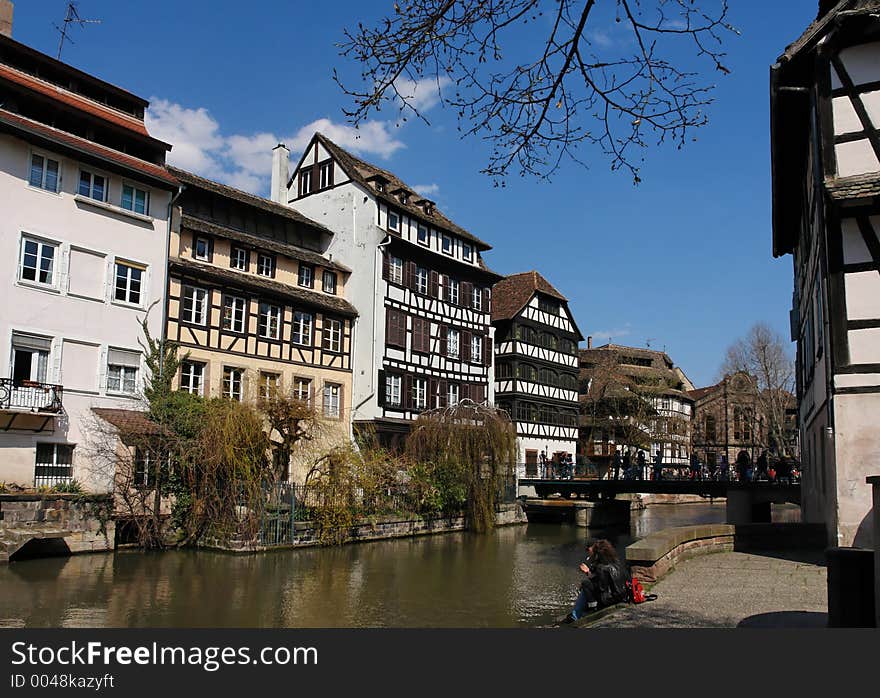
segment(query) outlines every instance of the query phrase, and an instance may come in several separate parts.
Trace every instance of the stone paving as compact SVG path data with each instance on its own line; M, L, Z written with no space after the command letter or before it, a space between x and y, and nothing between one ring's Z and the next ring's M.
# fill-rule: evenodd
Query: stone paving
M786 551L753 553L729 552L699 556L681 563L649 591L658 594L657 600L636 606L629 604L585 626L591 629L604 627L645 628L768 627L827 627L827 604L826 571L823 552Z

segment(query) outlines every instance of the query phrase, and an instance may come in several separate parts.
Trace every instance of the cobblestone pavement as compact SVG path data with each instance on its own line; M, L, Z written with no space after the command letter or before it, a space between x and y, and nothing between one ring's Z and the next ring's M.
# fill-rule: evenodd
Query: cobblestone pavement
M659 595L657 600L636 606L630 605L617 610L587 626L591 628L608 627L644 628L747 627L827 627L827 609L826 571L823 553L781 552L744 553L730 552L696 557L678 564L672 572L657 583L651 591Z

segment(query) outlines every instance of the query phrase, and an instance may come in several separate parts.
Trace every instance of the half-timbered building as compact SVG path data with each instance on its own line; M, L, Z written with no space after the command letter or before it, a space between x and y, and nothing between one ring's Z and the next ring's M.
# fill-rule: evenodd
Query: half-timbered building
M145 311L163 297L166 281L167 206L178 184L164 166L168 145L151 137L144 123L145 100L20 43L10 37L11 3L4 2L6 25L0 23L0 260L3 282L0 323L0 481L29 487L61 485L75 479L88 490L108 490L113 476L92 465L89 455L90 428L95 420L92 408L131 409L139 407L144 368L138 340ZM161 335L161 312L147 317L151 333Z
M792 255L794 270L792 340L797 342L797 390L803 466L802 505L805 520L826 524L831 546L871 545L872 492L864 478L880 471L880 289L880 20L877 0L820 1L818 17L797 40L786 49L771 70L771 141L773 176L773 256Z
M360 315L354 354L352 417L357 430L372 432L383 445L395 447L422 411L452 404L466 398L480 403L492 399L492 376L491 286L501 277L487 269L481 255L491 246L447 218L436 205L393 174L357 158L321 134L315 134L289 178L288 151L281 145L274 150L272 193L278 199L329 228L334 234L325 252L353 269L348 295Z
M309 402L331 427L329 441L341 441L349 435L352 339L356 310L345 298L350 268L319 253L332 235L327 229L290 208L171 167L184 188L173 210L167 306L169 339L179 344L185 356L176 380L177 388L201 395L251 401L280 392ZM302 476L294 462L293 479Z
M541 451L549 458L576 457L578 438L578 343L583 339L564 296L535 270L509 276L496 283L493 288L492 322L495 329L495 397L497 405L507 410L515 423L518 438L517 459L527 476L536 476Z

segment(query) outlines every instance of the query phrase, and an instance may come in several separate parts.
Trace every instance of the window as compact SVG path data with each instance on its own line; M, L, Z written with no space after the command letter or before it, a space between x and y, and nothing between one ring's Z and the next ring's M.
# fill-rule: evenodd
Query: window
M311 395L311 380L306 378L298 377L294 377L293 394L294 398L308 404L310 403Z
M224 398L241 401L243 396L243 375L244 371L240 368L223 367L223 379L222 394Z
M406 344L407 322L405 314L399 311L389 309L387 312L387 330L386 343L390 346L395 346L401 348L405 348Z
M447 277L448 289L447 298L448 302L454 305L458 305L459 301L459 283L457 280Z
M264 400L274 398L278 393L280 385L280 374L260 371L260 374L258 390L259 398Z
M116 271L115 276L115 300L140 306L141 302L142 281L145 268L122 262L116 262L115 267Z
M429 286L429 273L427 269L423 267L417 267L416 269L415 288L416 292L422 294L427 295Z
M321 189L332 186L334 177L333 160L325 163L320 166L320 187Z
M207 315L206 310L208 292L204 289L190 286L183 286L182 293L182 307L181 320L188 323L200 325L206 324Z
M155 474L156 457L150 449L136 447L134 459L134 472L132 481L132 485L136 487L147 487L151 488L155 480L156 472Z
M447 389L447 405L452 406L456 405L460 400L460 388L458 384L454 383L449 383Z
M427 227L419 222L417 229L417 239L420 244L427 245L429 244L429 232Z
M107 181L105 177L101 175L94 174L85 170L81 170L78 191L80 195L102 202L105 202L107 198Z
M471 339L471 363L482 363L482 358L483 338L480 336L473 336Z
M324 321L322 346L324 350L339 353L342 347L342 321L338 319L325 317Z
M519 364L517 367L517 376L519 379L531 382L537 382L538 374L537 370L534 366L527 364Z
M210 241L208 238L196 236L194 240L193 251L193 257L198 260L206 261L210 261L211 255L211 246Z
M403 284L403 260L400 258L392 256L390 259L389 269L390 277L390 281L397 284Z
M53 192L57 192L59 187L60 173L60 169L58 161L35 154L32 155L29 182L31 186Z
M389 210L387 216L387 226L389 230L399 231L399 216L396 212Z
M275 273L275 257L272 255L262 253L258 255L257 268L257 274L266 277L274 277Z
M472 305L473 309L480 311L482 310L482 289L475 286L471 290L472 296Z
M312 345L312 335L313 317L310 313L306 313L301 311L295 311L294 314L292 340L293 344L308 346Z
M13 385L19 386L28 381L47 383L48 362L51 346L51 338L23 334L14 332L12 336L13 361L12 372Z
M222 329L238 333L244 333L245 328L246 298L234 296L225 296L223 300L223 311L221 321L221 325Z
M340 418L340 408L341 386L337 384L325 383L323 393L323 411L324 417L331 418Z
M123 184L122 207L139 214L148 215L149 205L149 192L139 189L131 185Z
M451 358L458 358L460 355L460 333L458 329L449 328L447 334L447 356Z
M259 303L258 328L258 336L265 338L275 340L280 339L281 309L279 306L263 302Z
M184 361L181 364L181 369L180 390L196 395L203 395L205 364L200 362Z
M324 293L335 295L336 293L337 281L337 277L336 273L329 271L324 271L322 278L322 286Z
M412 380L412 401L415 409L425 409L427 406L427 380L423 378L417 378Z
M402 378L398 375L386 375L386 404L390 406L401 406L401 392Z
M108 366L107 373L107 392L118 393L130 395L136 394L141 355L137 352L114 349L110 348L108 352L107 359Z
M305 169L300 174L300 190L299 192L300 196L305 196L311 192L312 184L312 173L311 169Z
M444 234L442 237L442 251L447 254L452 255L454 251L453 241L452 237Z
M230 258L230 267L242 271L248 271L249 265L249 254L247 250L242 248L233 246L231 249Z
M467 261L471 261L472 257L472 246L466 243L462 243L462 255L463 259Z
M58 245L26 237L22 241L20 267L20 279L47 286L55 286L54 265L57 255Z
M300 287L312 288L314 279L314 268L309 265L299 263L298 279L298 283Z
M430 353L430 321L424 318L418 318L414 317L412 323L412 350L417 352Z
M539 297L538 302L539 310L554 315L558 315L560 307L558 303L552 300L543 297Z
M717 424L715 416L709 414L705 419L705 440L708 442L713 442L717 440Z
M65 444L37 443L36 450L34 485L39 486L45 485L50 486L69 482L72 478L72 460L74 445Z

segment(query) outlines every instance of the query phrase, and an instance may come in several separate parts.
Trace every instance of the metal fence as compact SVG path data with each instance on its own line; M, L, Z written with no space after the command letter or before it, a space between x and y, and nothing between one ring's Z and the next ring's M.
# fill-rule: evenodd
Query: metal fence
M258 532L258 540L260 545L269 546L290 544L294 542L295 533L296 507L295 486L291 483L278 483L264 488L264 498Z
M16 382L8 378L0 378L0 409L7 409L46 413L60 413L62 409L62 398L63 390L62 386L29 381Z

